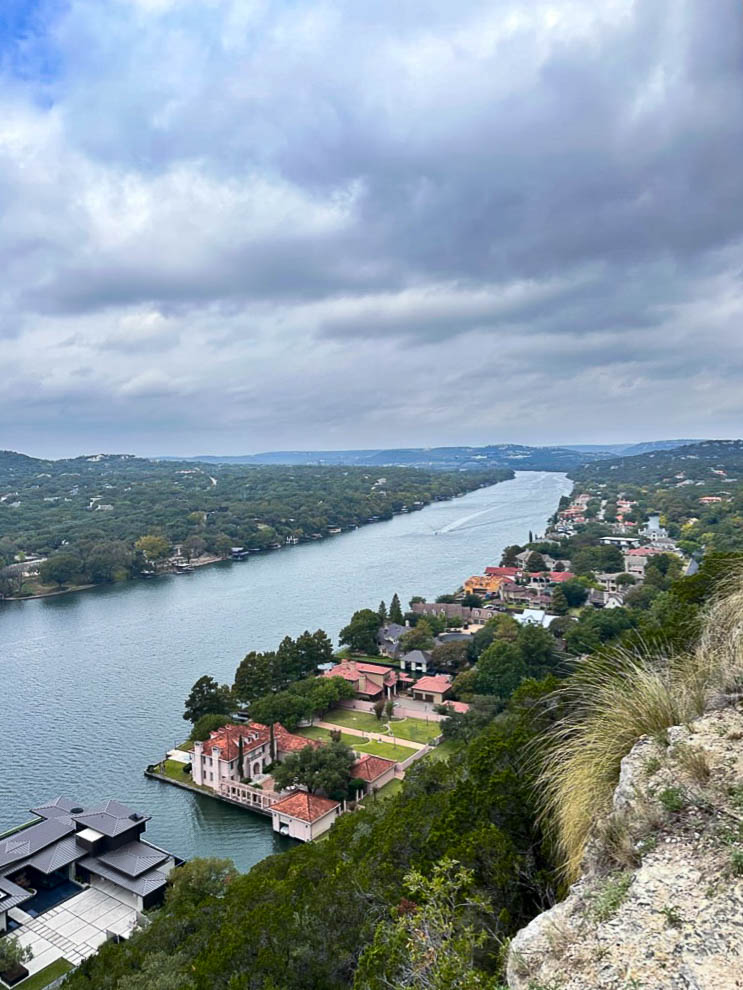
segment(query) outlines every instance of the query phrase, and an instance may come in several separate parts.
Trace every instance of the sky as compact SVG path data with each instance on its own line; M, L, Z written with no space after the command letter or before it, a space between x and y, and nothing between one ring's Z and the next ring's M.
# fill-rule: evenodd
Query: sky
M743 434L743 17L739 0L182 0L2 0L0 33L0 447L50 457L102 451L158 455L486 443L608 442L679 437L734 437Z

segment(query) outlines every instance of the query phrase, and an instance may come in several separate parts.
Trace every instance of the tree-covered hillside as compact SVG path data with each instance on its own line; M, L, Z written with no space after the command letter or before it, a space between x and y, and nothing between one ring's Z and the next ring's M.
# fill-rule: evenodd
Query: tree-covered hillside
M151 546L157 553L179 543L195 556L203 552L226 554L232 546L263 549L285 541L287 537L301 539L327 535L333 529L345 529L418 507L437 498L446 498L513 476L508 468L477 474L420 471L416 469L391 468L380 471L363 468L220 465L206 466L193 463L152 461L126 456L99 455L58 461L39 460L6 451L0 454L0 564L11 564L18 553L62 554L80 560L78 573L97 581L131 573L137 568L136 542L146 535L161 536L164 542Z

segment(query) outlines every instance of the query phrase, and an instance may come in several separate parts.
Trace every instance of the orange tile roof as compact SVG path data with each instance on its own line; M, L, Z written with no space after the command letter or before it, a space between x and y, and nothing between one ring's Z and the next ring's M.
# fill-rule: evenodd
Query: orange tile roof
M278 811L289 816L308 822L314 822L332 810L340 807L339 802L302 791L296 791L271 805L271 811Z
M391 769L395 765L393 761L369 754L365 754L355 763L351 766L351 774L352 778L358 778L369 782L373 782Z
M414 691L420 690L425 692L444 693L451 688L451 679L445 675L431 675L422 677L413 687Z
M203 743L203 753L211 756L215 747L220 748L220 760L232 761L237 758L239 750L239 738L243 738L243 750L245 755L268 742L270 738L270 728L263 724L255 722L240 724L230 723L211 733L210 738ZM323 744L318 740L314 740L290 733L281 723L274 723L274 733L279 753L284 752L296 752L309 745L315 747Z

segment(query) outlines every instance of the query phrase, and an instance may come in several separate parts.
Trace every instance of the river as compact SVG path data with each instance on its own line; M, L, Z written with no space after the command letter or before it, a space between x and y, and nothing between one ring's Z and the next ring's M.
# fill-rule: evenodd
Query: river
M187 736L189 727L182 719L183 702L196 678L206 673L231 684L236 664L249 649L273 649L283 637L323 627L334 640L356 608L372 607L398 593L404 608L414 593L433 599L499 559L504 545L526 542L529 530L540 532L571 484L563 473L521 472L512 480L322 541L200 569L191 575L172 576L33 601L0 603L0 740L4 757L0 785L0 831L27 820L30 807L60 793L84 804L114 797L152 816L147 837L186 858L202 855L231 857L243 871L290 841L273 836L268 819L142 776L144 767Z

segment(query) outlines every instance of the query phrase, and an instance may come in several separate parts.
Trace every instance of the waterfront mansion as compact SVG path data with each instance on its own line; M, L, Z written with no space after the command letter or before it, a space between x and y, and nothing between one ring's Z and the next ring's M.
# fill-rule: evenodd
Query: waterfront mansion
M194 783L221 793L224 784L258 778L262 776L269 765L291 753L299 751L308 745L319 747L321 742L291 733L278 722L271 727L255 722L248 722L243 724L229 724L211 733L208 740L194 743L192 754L192 778Z

